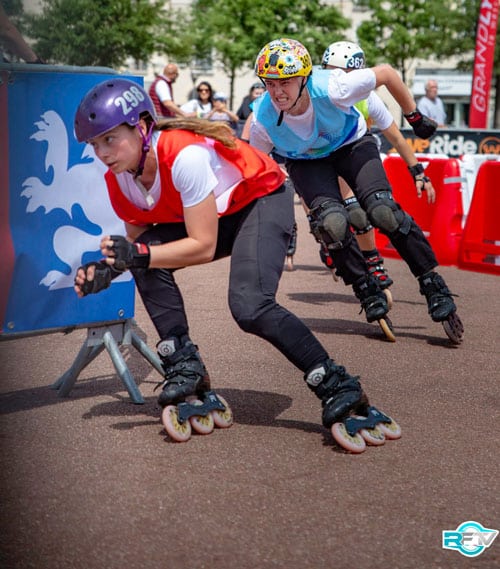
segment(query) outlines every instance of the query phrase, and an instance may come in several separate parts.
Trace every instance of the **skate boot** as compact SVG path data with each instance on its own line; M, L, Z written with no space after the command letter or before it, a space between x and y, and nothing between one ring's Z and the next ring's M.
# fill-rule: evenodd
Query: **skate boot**
M332 360L328 360L305 374L305 380L308 386L322 401L323 410L322 415L323 426L330 429L335 440L341 447L352 452L359 453L365 451L367 443L373 445L383 445L386 439L398 439L401 435L401 429L393 420L368 404L368 399L359 382L359 377L348 374L344 367L336 365Z
M286 265L288 271L294 271L293 258L296 252L297 244L297 225L298 224L294 223L286 255Z
M365 311L366 318L369 323L377 321L380 327L389 341L394 342L395 340L392 323L387 315L389 308L387 298L381 289L376 278L369 274L361 278L352 286L356 296L361 301L361 311Z
M361 387L358 376L351 376L343 366L337 365L333 360L329 359L322 364L318 366L306 373L304 378L308 386L322 402L323 411L322 414L322 423L326 428L330 428L337 421L341 420L347 416L351 410L360 410L368 405L368 401Z
M455 344L460 344L463 338L464 328L462 323L457 313L457 309L452 297L453 296L442 277L433 270L419 277L420 293L426 297L428 308L428 312L434 322L441 322L446 333L450 340Z
M389 287L394 283L383 264L384 260L376 249L375 251L363 252L368 268L369 273L377 279L380 287L386 295L389 308L392 308L392 295L389 289Z
M157 347L165 374L165 379L157 387L162 386L162 391L158 398L159 405L163 407L162 420L166 430L173 440L180 442L186 441L191 437L192 429L201 434L208 434L212 432L215 426L226 428L232 425L232 413L226 401L210 389L210 382L208 374L199 354L197 346L188 340L182 345L180 339L175 336L160 342Z

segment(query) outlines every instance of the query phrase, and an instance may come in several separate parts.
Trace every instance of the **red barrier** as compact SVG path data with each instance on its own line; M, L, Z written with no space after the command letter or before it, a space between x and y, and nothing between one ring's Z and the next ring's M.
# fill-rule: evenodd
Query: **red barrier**
M457 265L460 245L463 233L463 202L461 193L462 183L460 164L457 159L452 158L447 160L444 167L439 191L436 187L436 203L431 225L429 240L438 260L441 265ZM434 178L431 178L434 186Z
M461 182L459 160L447 158L418 157L425 167L425 173L431 180L436 191L436 200L435 204L429 204L425 195L420 198L417 197L414 181L403 159L398 156L388 156L384 161L385 171L393 190L394 198L408 214L412 216L427 237L435 253L439 263L443 265L456 265L458 261L458 250L462 232L462 222L463 214L461 194ZM376 244L382 256L400 258L387 237L376 231Z
M498 186L498 182L500 178L500 162L488 162L482 164L479 169L472 199L465 226L459 250L458 266L462 269L495 274L500 274L500 258L500 225L499 221L500 203L500 192Z

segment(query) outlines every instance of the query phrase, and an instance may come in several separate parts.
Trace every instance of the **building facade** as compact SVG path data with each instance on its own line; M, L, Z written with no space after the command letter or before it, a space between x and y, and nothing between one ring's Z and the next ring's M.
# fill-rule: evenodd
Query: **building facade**
M408 85L417 100L424 94L425 81L431 77L438 82L439 94L446 106L449 127L464 128L468 123L469 100L471 92L472 73L457 73L452 60L440 62L417 61L408 72ZM178 104L182 104L190 98L195 87L202 80L210 82L214 90L230 94L230 81L220 64L216 60L197 62L192 66L179 65L180 74L175 84L175 99ZM121 71L143 76L146 88L150 85L156 76L170 60L165 54L156 53L147 64L138 64L131 59ZM334 5L345 17L351 19L352 27L345 35L352 41L357 41L356 30L361 23L369 17L369 10L354 5L350 0L325 0L326 4ZM239 70L235 81L232 104L233 110L237 109L244 96L248 94L249 89L256 79L252 68ZM399 125L401 121L401 111L387 91L383 88L378 91ZM168 0L164 2L172 9L188 9L193 0ZM24 0L25 11L40 11L40 0ZM489 127L493 124L493 106L490 101L490 112Z

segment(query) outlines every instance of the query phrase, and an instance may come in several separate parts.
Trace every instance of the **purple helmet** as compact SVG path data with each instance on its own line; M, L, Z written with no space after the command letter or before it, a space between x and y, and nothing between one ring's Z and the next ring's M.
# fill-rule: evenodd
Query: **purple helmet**
M132 126L137 125L142 114L146 112L154 119L155 113L153 104L148 94L139 84L131 80L120 78L112 78L104 81L95 86L87 93L78 106L74 121L74 132L78 141L83 142L96 137L124 123Z

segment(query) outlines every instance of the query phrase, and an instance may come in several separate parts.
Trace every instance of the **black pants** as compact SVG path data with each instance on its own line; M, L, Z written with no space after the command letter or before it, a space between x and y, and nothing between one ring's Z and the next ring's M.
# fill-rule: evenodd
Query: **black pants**
M228 299L231 312L241 329L267 340L303 372L328 359L328 354L302 321L276 302L276 294L294 221L292 193L283 186L275 192L254 202L236 214L220 217L218 239L214 260L231 255ZM166 269L134 269L133 274L144 305L162 339L175 335L189 334L189 329L182 295L174 279L174 271ZM187 237L184 223L158 224L140 236L138 241L146 243L164 243ZM211 295L207 289L207 299Z
M372 134L367 134L357 141L340 148L325 158L309 160L286 160L286 167L297 191L308 207L318 196L326 196L340 203L342 199L338 181L339 176L345 179L354 192L361 206L366 210L367 199L377 192L384 191L393 192L386 176L375 139ZM419 226L410 217L410 225L407 234L398 230L387 235L395 248L408 265L414 276L418 277L435 268L438 264L432 248ZM346 247L332 252L334 264L346 284L351 284L366 272L366 265L355 239L351 238Z

